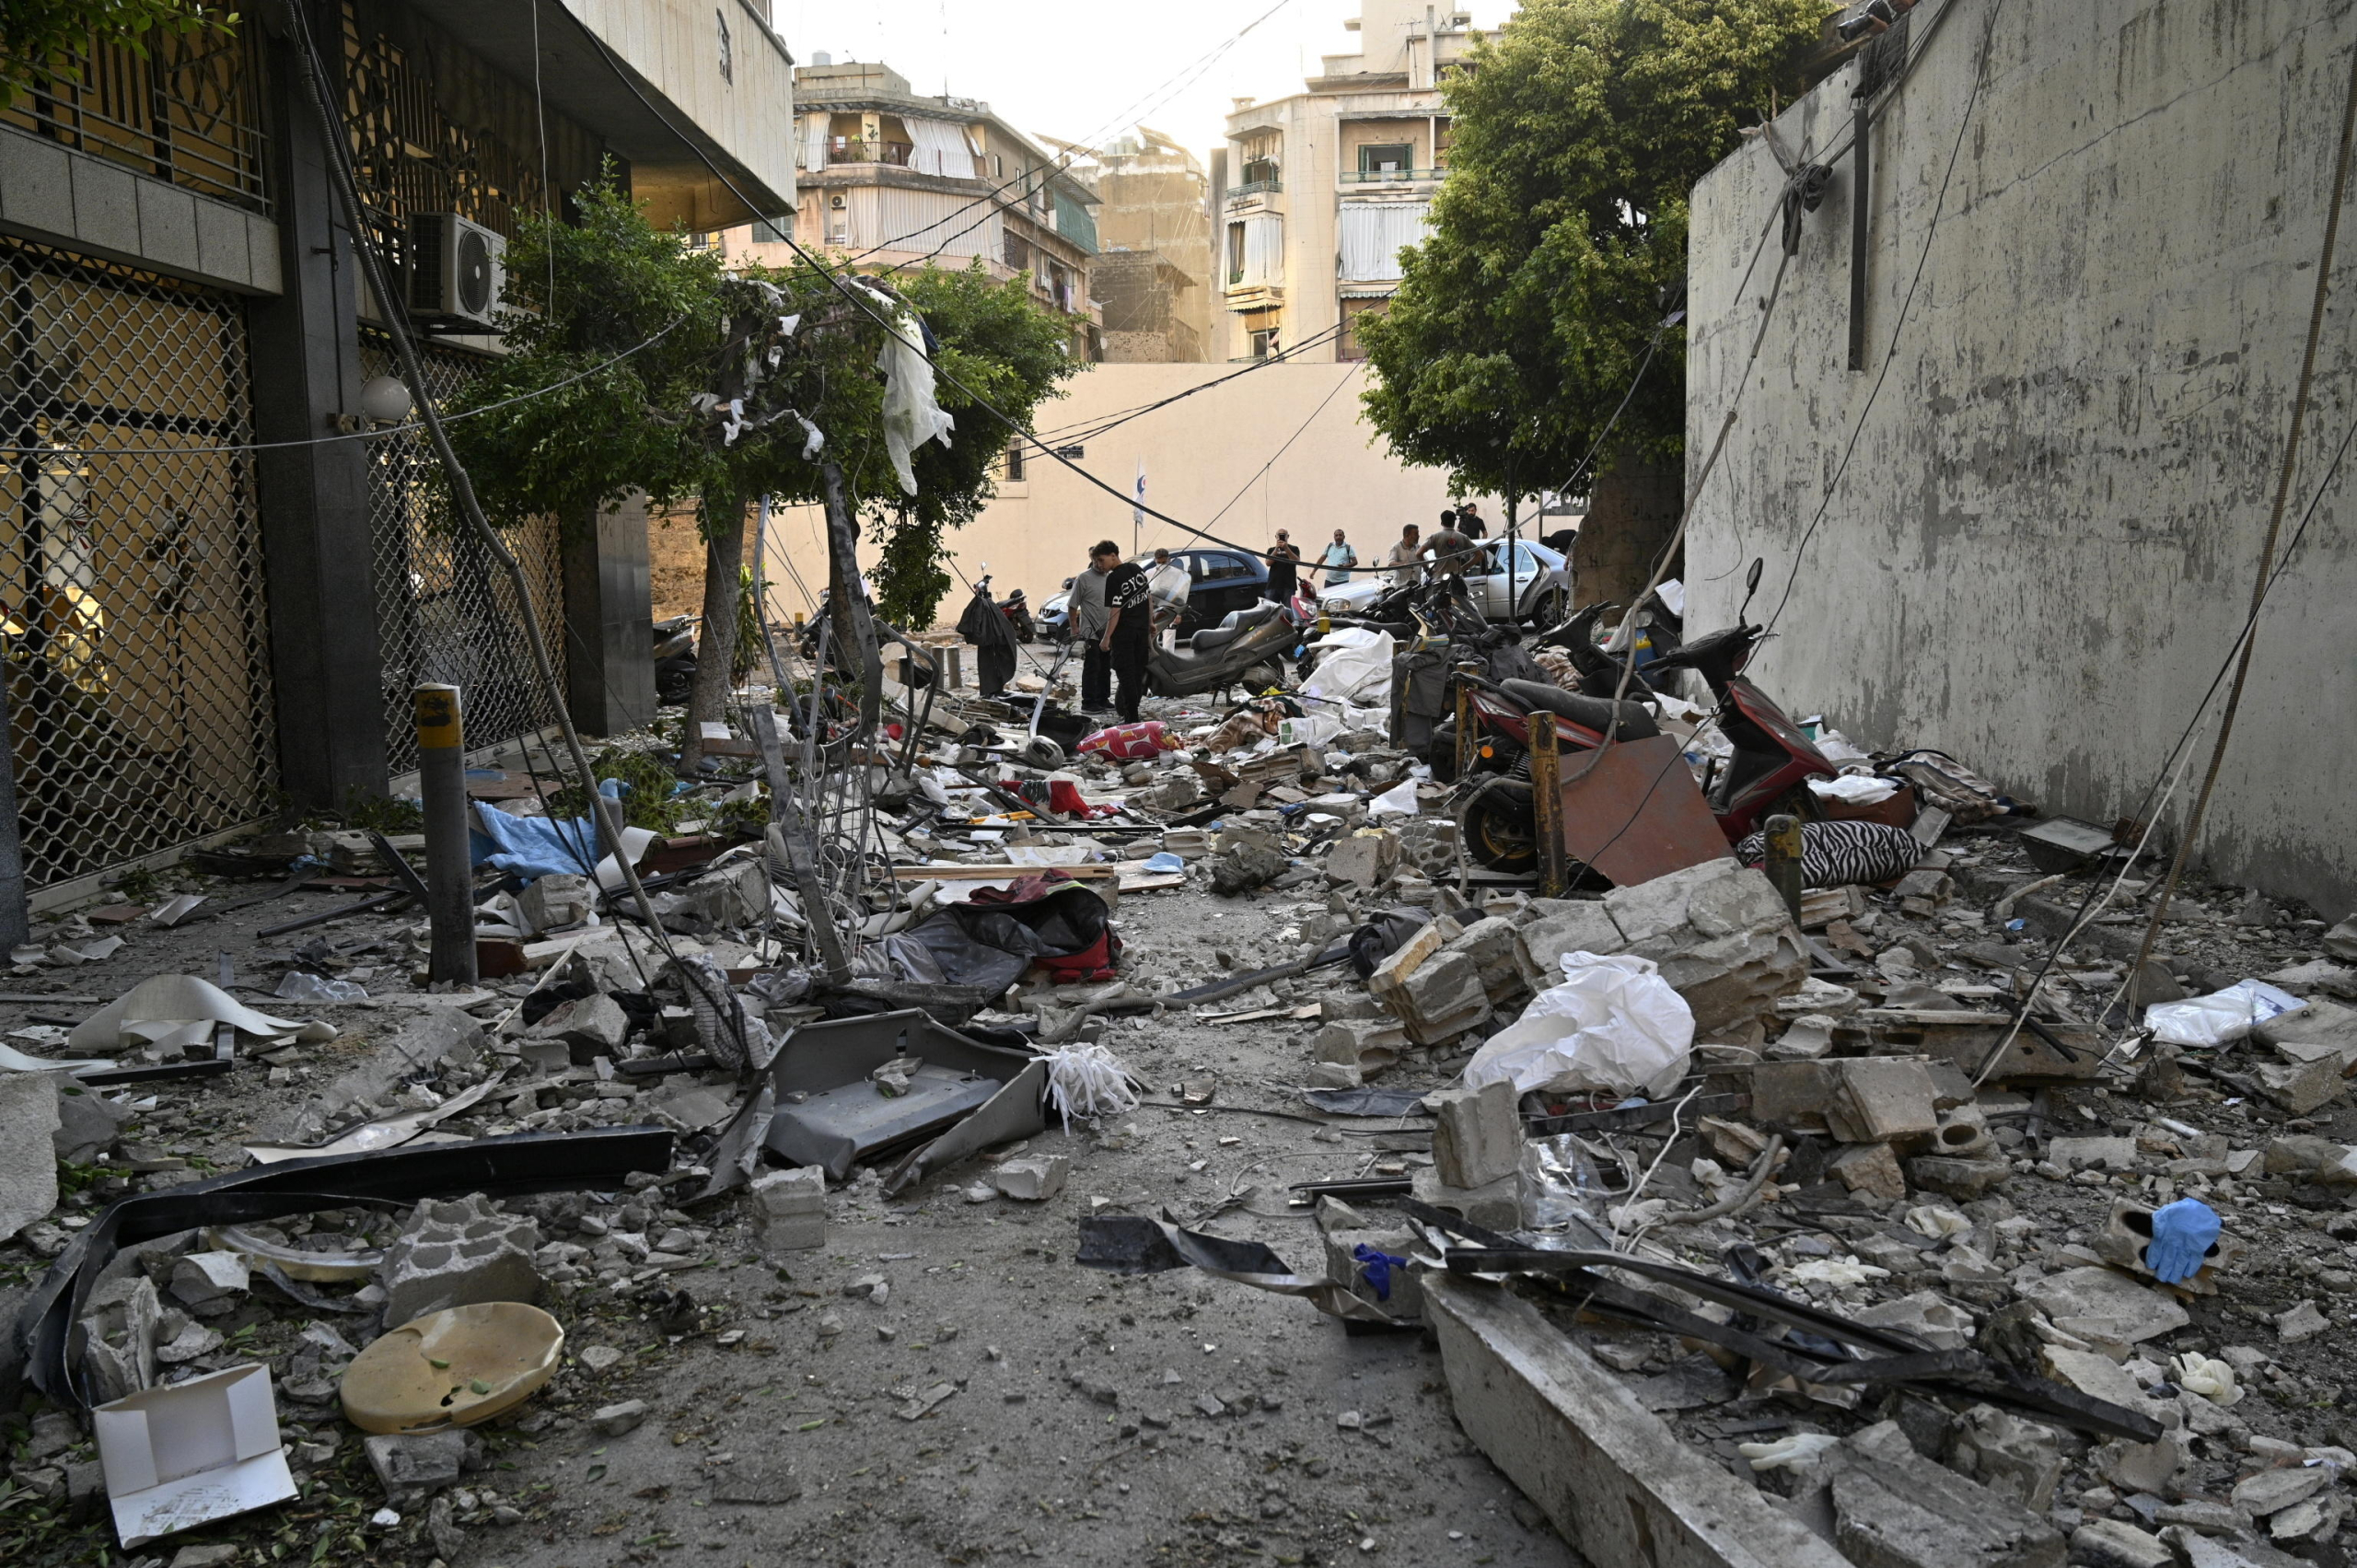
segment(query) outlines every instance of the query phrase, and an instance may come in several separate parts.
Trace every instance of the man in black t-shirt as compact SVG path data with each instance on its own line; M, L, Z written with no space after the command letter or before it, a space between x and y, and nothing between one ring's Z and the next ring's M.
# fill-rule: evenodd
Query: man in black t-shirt
M1092 561L1108 573L1104 590L1108 608L1108 622L1099 645L1109 655L1117 683L1116 708L1123 723L1137 722L1144 679L1151 650L1151 591L1146 573L1134 563L1120 563L1118 544L1105 540L1092 550Z
M1476 502L1467 501L1460 504L1456 515L1455 529L1471 540L1480 540L1487 538L1486 519L1481 517Z

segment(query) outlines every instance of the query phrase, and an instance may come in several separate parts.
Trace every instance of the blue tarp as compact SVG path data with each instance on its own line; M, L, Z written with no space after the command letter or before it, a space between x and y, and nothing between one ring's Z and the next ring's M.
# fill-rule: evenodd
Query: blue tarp
M488 864L528 882L551 873L593 876L598 860L597 824L588 817L565 819L512 815L485 801L474 803L475 828L470 835L471 863L476 865ZM619 780L608 779L600 783L600 794L610 799L621 799L624 787Z

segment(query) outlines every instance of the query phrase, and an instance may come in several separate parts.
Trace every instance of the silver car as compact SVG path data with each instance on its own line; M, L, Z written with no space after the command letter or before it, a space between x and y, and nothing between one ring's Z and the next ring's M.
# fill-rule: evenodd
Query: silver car
M1466 578L1484 616L1493 621L1527 621L1551 628L1568 616L1572 603L1572 577L1568 560L1560 552L1527 540L1493 539L1475 541L1482 561ZM1390 586L1387 569L1363 567L1353 572L1351 581L1324 592L1318 602L1321 612L1330 615L1360 616Z

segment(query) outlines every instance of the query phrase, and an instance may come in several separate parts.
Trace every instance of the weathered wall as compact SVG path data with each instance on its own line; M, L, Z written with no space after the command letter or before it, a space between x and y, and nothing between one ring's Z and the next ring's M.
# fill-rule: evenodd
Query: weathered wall
M1991 0L1943 0L1956 7L1874 130L1867 373L1846 369L1852 165L1847 160L1794 259L1722 465L1701 497L1689 547L1689 626L1728 622L1754 554L1769 567L1753 619L1772 615L1798 552L1795 587L1754 669L1795 714L1818 709L1862 744L1943 748L2044 807L2107 823L2133 811L2240 629L2287 435L2357 24L2351 0L2084 0L2070 6L2006 6L1991 35ZM2357 566L2350 529L2357 481L2341 471L2262 619L2256 663L2203 840L2210 869L2347 913L2357 892ZM1690 259L1689 477L1728 408L1778 259L1773 236L1747 285L1741 281L1782 181L1768 147L1752 141L1695 187ZM2357 405L2357 233L2345 224L2287 536L2320 482ZM1848 136L1848 70L1781 118L1783 144L1821 153ZM1985 75L1909 316L1900 319L1987 37ZM1815 536L1801 544L1888 352L1889 374ZM2178 823L2207 752L2192 772L2165 820Z
M1183 365L1093 365L1068 381L1069 395L1040 409L1034 424L1048 440L1082 440L1084 467L1125 494L1145 461L1149 505L1242 545L1264 549L1281 527L1307 552L1342 526L1363 560L1373 560L1410 521L1429 528L1448 502L1444 470L1406 468L1388 455L1357 416L1363 365L1269 365L1098 435L1081 435L1087 424L1235 373L1237 366ZM1133 543L1130 505L1035 452L1022 482L1007 484L976 521L952 537L958 572L970 580L988 566L999 597L1020 586L1038 606L1083 566L1089 544L1109 537L1128 551ZM795 577L814 594L827 581L823 526L814 507L782 511L772 521L772 614L784 620L807 606ZM1190 543L1184 532L1149 518L1136 538L1145 551ZM959 585L941 608L943 623L954 623L971 596ZM659 593L664 546L658 531L655 549ZM1502 519L1504 506L1483 496L1484 511Z

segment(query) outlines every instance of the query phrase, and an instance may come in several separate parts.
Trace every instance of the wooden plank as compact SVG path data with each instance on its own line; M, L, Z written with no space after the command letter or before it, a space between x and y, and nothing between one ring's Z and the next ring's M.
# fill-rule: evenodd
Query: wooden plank
M1731 851L1673 737L1657 736L1614 745L1599 755L1586 754L1566 769L1561 794L1563 841L1571 855L1619 886L1633 886L1684 868L1731 856Z

